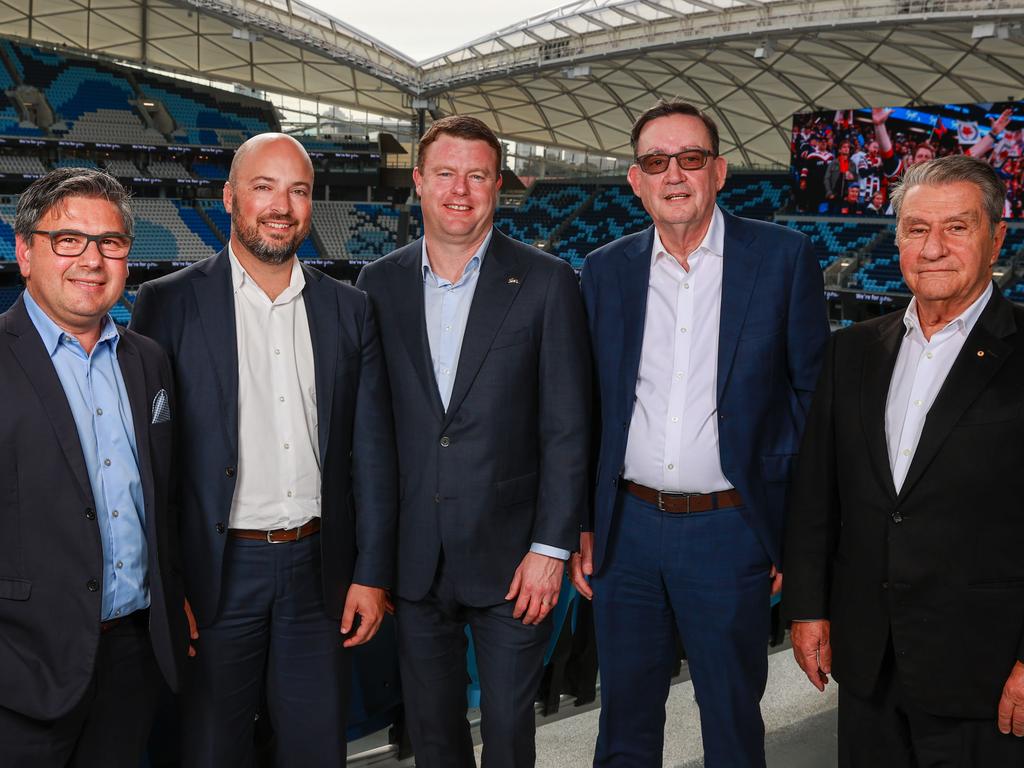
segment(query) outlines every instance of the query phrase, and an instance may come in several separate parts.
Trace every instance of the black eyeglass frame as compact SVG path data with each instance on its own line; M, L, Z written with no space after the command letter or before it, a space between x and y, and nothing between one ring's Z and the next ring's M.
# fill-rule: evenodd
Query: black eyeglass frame
M659 175L666 172L670 166L670 161L674 158L680 170L689 171L696 171L706 167L708 160L719 155L710 150L700 147L688 147L676 153L653 152L635 157L635 162L642 172L649 175ZM666 162L664 169L660 171L649 171L644 166L645 160L656 157L665 158ZM689 167L683 166L682 155L695 154L699 153L702 157L700 164Z
M104 258L112 260L123 261L129 257L135 236L119 232L105 232L94 236L77 230L63 229L60 230L32 230L31 235L46 235L50 241L51 249L55 255L65 258L76 258L82 255L88 248L91 242L95 242L100 255ZM75 254L67 254L58 252L55 241L59 235L72 235L84 237L85 242L81 250ZM128 248L123 256L111 256L104 252L102 241L111 237L123 238L128 240Z

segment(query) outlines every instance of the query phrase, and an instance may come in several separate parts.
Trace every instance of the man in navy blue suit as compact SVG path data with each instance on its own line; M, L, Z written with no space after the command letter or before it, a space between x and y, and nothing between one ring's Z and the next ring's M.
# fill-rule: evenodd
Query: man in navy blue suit
M620 239L589 254L581 279L596 365L601 431L592 519L585 522L580 547L571 564L575 586L594 601L603 705L594 766L660 766L676 629L684 642L701 718L707 768L764 766L763 723L758 705L766 683L770 593L781 588L781 539L784 508L791 470L828 333L820 270L807 237L781 227L734 217L715 206L727 172L715 123L697 108L683 102L661 102L638 118L630 136L636 159L627 177L655 224L646 230Z
M306 151L294 138L262 133L237 149L223 196L232 221L229 245L221 253L141 287L133 312L132 327L158 341L171 358L179 394L182 543L202 645L182 687L182 764L195 768L252 765L254 717L263 694L276 737L276 768L340 768L345 765L345 731L350 683L350 648L370 640L380 625L393 575L397 483L389 390L374 315L365 294L297 261L296 252L310 230L313 169Z

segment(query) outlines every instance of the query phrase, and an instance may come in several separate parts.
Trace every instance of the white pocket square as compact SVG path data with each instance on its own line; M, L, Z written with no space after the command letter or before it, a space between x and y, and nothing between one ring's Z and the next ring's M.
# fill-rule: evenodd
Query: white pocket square
M161 389L157 393L154 398L152 405L152 414L151 423L156 424L166 422L170 420L170 413L167 394L165 389Z

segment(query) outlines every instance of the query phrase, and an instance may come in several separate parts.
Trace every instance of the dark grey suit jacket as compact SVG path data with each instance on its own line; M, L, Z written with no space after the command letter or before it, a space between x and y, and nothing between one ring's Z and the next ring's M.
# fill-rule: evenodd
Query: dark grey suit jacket
M0 706L36 719L53 720L65 714L81 699L92 676L99 641L103 570L102 547L93 497L76 424L56 370L26 310L22 297L0 319L0 448L0 631ZM177 536L177 512L170 500L173 421L176 417L172 378L166 357L154 342L122 328L117 356L132 410L144 500L150 587L150 636L163 675L174 689L188 643ZM151 404L161 388L169 394L171 421L152 424Z
M483 261L468 319L449 408L443 408L434 375L425 323L421 239L363 268L357 285L369 294L380 321L395 416L401 489L397 593L407 600L424 598L434 579L442 549L449 574L464 604L487 607L502 602L516 569L533 541L568 550L577 549L587 490L591 376L586 325L576 277L566 262L520 243L495 230Z

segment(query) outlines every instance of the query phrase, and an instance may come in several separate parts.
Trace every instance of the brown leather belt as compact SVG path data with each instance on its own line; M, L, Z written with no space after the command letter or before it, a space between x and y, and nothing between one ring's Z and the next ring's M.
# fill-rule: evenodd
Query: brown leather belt
M124 616L105 621L100 622L100 633L104 634L114 629L121 624L128 621L144 621L148 623L149 608L136 611Z
M686 514L740 506L744 504L741 495L736 489L709 493L666 493L624 479L623 484L626 491L645 502L655 505L661 511L677 514Z
M269 530L238 529L232 528L228 532L231 537L264 541L273 544L297 541L318 532L321 526L321 521L319 517L315 517L300 527Z

